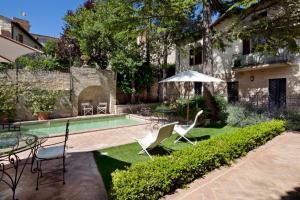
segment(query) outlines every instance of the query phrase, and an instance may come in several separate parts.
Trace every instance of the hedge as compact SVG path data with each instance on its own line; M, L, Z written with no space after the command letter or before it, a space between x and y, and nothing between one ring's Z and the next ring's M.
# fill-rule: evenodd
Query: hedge
M213 170L223 165L229 165L231 161L244 155L248 152L270 140L281 133L285 131L285 121L274 120L273 121L265 122L239 129L235 131L217 136L211 139L190 147L174 152L170 156L156 157L155 159L133 165L125 170L116 170L112 175L112 187L109 193L110 199L157 199L174 190Z

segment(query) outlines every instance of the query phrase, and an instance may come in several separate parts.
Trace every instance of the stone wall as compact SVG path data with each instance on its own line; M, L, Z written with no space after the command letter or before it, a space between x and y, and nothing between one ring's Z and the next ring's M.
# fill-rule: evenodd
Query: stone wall
M95 106L100 102L108 102L108 109L110 113L115 113L116 95L116 79L113 71L107 70L97 70L93 68L77 68L73 67L71 70L72 84L72 99L74 107L73 108L73 114L77 116L80 112L80 104L83 102L89 102ZM97 93L100 95L95 96L95 93Z
M59 90L63 92L57 103L57 108L50 115L51 118L55 118L75 116L80 115L80 103L83 101L89 101L96 106L96 104L103 101L108 103L108 108L110 113L115 113L116 95L116 80L113 72L109 70L98 70L91 68L79 68L71 67L71 73L40 71L19 70L18 73L12 69L6 71L0 72L0 80L6 83L16 84L30 83L30 86L48 90ZM23 97L19 96L18 99L16 118L23 120L32 120L36 117L31 115L31 111L26 107ZM94 91L98 89L99 91Z

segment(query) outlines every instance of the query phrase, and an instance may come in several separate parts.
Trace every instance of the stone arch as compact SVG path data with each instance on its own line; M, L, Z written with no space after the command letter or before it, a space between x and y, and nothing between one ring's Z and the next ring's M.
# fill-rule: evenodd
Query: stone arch
M108 104L108 110L109 108L110 97L108 92L100 86L95 85L93 86L89 86L82 90L79 95L78 98L78 114L81 115L82 115L81 110L81 103L87 102L91 103L94 107L94 113L96 113L96 108L95 110L96 105L100 102L107 102Z

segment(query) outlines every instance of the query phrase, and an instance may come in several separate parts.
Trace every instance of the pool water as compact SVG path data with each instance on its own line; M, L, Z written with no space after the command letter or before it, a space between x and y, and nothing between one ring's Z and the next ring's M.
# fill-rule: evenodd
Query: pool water
M77 120L70 120L70 124L69 128L70 134L74 133L85 132L95 130L111 128L134 125L142 124L142 122L134 119L123 116L123 117L98 118L83 119ZM21 128L22 133L35 134L33 135L42 136L47 136L60 135L65 133L66 123L66 121L50 121L43 123L26 125L22 125Z

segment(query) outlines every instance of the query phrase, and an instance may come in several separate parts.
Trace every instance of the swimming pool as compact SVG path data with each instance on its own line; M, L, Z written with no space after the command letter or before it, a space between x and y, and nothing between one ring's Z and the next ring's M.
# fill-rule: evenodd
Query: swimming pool
M146 122L125 116L116 116L114 117L102 117L84 118L80 118L70 119L70 124L69 128L70 134L86 132L104 129L115 128L126 126L138 125ZM46 136L54 136L61 135L65 133L65 128L67 120L51 121L44 122L32 123L25 124L27 123L21 125L21 129L22 133L34 134L41 137Z

